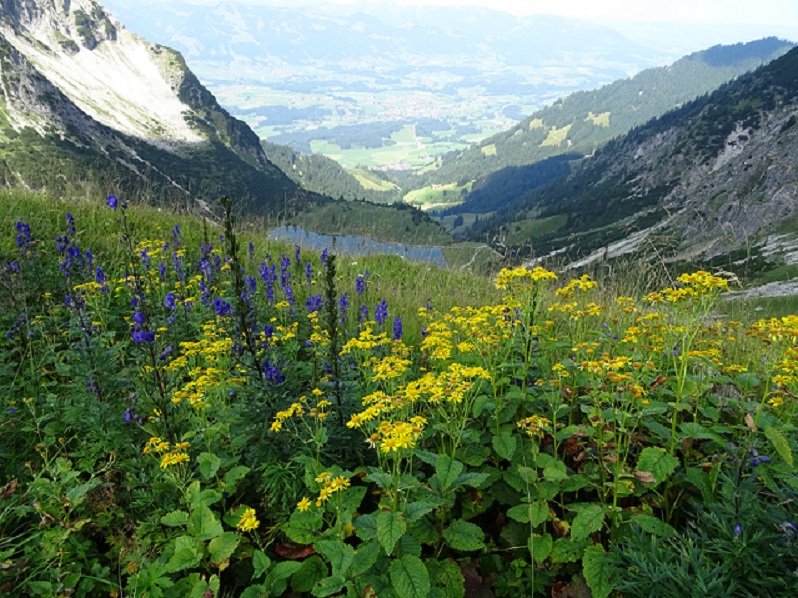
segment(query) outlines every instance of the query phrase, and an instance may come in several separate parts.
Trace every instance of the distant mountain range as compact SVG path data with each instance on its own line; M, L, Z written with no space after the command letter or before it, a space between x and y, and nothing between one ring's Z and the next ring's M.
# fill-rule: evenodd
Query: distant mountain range
M798 47L779 58L722 86L718 89L614 139L589 158L579 161L568 176L530 190L476 225L473 234L478 239L487 236L529 258L549 258L575 266L645 252L667 261L705 261L737 270L758 260L798 262L798 114Z

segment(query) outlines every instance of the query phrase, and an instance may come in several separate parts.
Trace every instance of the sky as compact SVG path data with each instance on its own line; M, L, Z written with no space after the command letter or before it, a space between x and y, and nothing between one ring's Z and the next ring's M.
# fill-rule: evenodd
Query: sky
M798 42L798 0L231 0L240 3L291 6L302 5L321 8L332 4L371 6L386 3L410 6L481 6L504 11L519 16L545 14L599 22L609 25L626 35L644 43L646 37L660 37L653 24L659 22L684 25L683 43L701 48L713 43L733 43L739 41L748 41L771 35ZM225 0L182 0L196 4L215 5ZM173 0L140 0L139 1L165 3ZM672 35L672 28L666 35Z

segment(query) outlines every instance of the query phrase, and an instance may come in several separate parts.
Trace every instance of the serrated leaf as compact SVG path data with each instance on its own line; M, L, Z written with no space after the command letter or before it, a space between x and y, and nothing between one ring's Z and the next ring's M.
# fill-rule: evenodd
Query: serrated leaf
M405 555L399 559L394 560L391 564L389 571L392 585L399 598L417 598L426 597L430 591L430 580L428 571L421 559L412 555Z
M214 477L221 464L221 459L214 454L207 452L202 452L197 458L200 473L206 481Z
M472 414L474 418L478 418L482 412L488 405L491 400L487 395L481 395L475 398L472 408Z
M315 510L300 511L298 509L293 511L288 521L281 526L282 531L294 542L300 544L312 544L317 538L318 533L323 525L323 519L321 513Z
M167 565L169 572L177 572L194 567L200 563L203 555L203 547L200 541L193 537L187 536L180 536L175 539L175 546L173 554Z
M367 479L375 484L382 489L389 489L392 483L392 479L391 475L383 471L377 470L373 470L368 473Z
M434 509L433 505L427 503L417 502L409 503L405 506L404 514L406 522L411 523L417 521Z
M440 455L437 460L435 466L436 472L440 486L444 490L448 489L453 485L455 481L461 474L464 468L463 464L458 461L453 459L447 455Z
M270 588L272 596L279 596L283 594L287 587L289 578L301 567L301 563L296 561L282 561L273 567L267 576L264 585Z
M376 514L372 513L359 516L354 520L355 532L358 537L359 538L364 541L375 539L377 537L376 526Z
M788 442L781 432L776 427L769 427L764 429L765 435L779 455L788 465L792 467L794 462L792 452Z
M184 511L173 511L161 517L160 522L164 525L172 527L175 527L183 525L187 523L189 519L189 515Z
M480 488L490 478L490 474L477 472L463 473L455 480L454 485L457 486L470 486L474 488Z
M208 545L208 551L212 562L217 564L221 563L230 557L236 549L242 538L240 534L233 532L224 532L223 534L211 540Z
M558 461L549 466L544 468L543 473L543 479L550 481L554 481L567 480L568 478L567 469L565 464Z
M291 576L291 586L294 591L303 594L310 593L319 582L328 576L328 567L318 555L313 555L303 561L300 568Z
M707 439L715 441L718 445L724 445L725 443L724 439L718 434L696 422L685 422L680 425L681 432L688 438L695 439Z
M531 503L529 512L530 514L530 523L535 527L546 521L550 518L550 514L548 504L545 502L535 502Z
M238 485L245 477L251 471L249 467L239 465L229 470L224 476L224 487L228 494L234 493L237 489Z
M200 540L209 540L215 538L223 533L223 527L209 507L203 504L201 504L193 509L189 518L187 530L191 535Z
M553 537L547 533L540 536L531 536L529 542L529 547L530 553L536 563L541 563L549 557L552 551L553 545Z
M676 469L679 464L679 459L667 454L665 449L654 447L647 447L641 451L637 465L638 470L651 472L653 474L657 484L664 482Z
M521 504L513 507L507 510L506 515L515 521L522 523L527 523L531 520L530 511L530 504Z
M504 459L511 460L516 451L517 443L517 439L510 430L502 430L498 435L494 435L491 442L494 450L498 456Z
M453 560L449 559L444 561L430 560L426 563L430 577L436 587L442 588L442 595L446 598L464 598L465 594L465 584L462 572L459 566Z
M481 528L473 523L467 522L461 519L456 519L443 532L443 536L451 547L457 550L464 551L471 551L483 549L484 545L483 538L484 534Z
M346 583L346 579L339 575L332 575L334 576L327 577L319 581L312 591L312 595L317 597L322 598L335 594L337 594L342 590Z
M591 542L587 539L576 540L568 536L569 537L558 538L554 543L551 554L552 562L556 564L576 562L580 560L587 545Z
M616 568L609 559L606 553L601 545L594 545L586 548L583 557L583 574L588 585L592 592L593 598L607 598L613 590L612 578L616 572Z
M633 519L644 531L663 538L668 538L676 536L678 532L672 526L656 517L644 514L640 514L633 517Z
M255 550L253 554L253 579L259 578L266 573L271 565L271 559L261 550Z
M376 562L380 554L381 547L377 542L369 541L359 545L355 552L351 568L352 575L361 575L370 569Z
M396 544L406 530L406 523L401 513L390 511L381 511L377 514L376 521L377 538L388 556L391 554Z
M266 586L262 585L253 585L245 589L239 598L269 598L270 595Z
M331 565L333 576L339 575L344 577L352 563L354 556L354 548L345 544L339 538L318 540L313 546L319 554Z
M604 519L604 511L601 505L589 505L581 510L573 520L571 530L571 536L576 540L588 537L592 533L599 531L602 528Z

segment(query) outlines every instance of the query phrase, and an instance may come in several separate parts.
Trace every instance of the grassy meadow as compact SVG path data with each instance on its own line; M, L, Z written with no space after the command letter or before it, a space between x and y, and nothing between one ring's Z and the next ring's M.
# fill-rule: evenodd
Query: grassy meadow
M121 197L57 200L17 191L0 194L0 389L0 591L21 596L209 597L343 596L392 598L488 596L787 596L798 591L798 479L795 460L798 413L798 316L723 302L730 281L703 271L671 273L641 268L626 280L559 273L538 267L505 269L490 278L382 257L344 259L268 242L251 227L236 224L230 202L221 201L216 222L129 204Z

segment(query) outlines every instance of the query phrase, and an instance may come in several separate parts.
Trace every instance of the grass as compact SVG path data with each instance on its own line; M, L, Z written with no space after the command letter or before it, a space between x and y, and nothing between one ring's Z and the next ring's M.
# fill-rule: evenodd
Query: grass
M396 185L377 176L368 170L356 168L348 168L347 171L355 177L364 189L380 191L392 191L399 188Z
M461 203L462 201L462 192L465 188L469 193L474 182L470 181L464 185L460 186L456 183L452 183L425 187L408 192L404 197L404 202L413 205L424 207L437 206L443 204L451 205Z
M507 242L513 245L522 245L525 243L531 242L541 237L554 233L563 227L567 222L568 216L563 214L544 218L537 218L521 220L513 222L509 228L507 238Z
M593 123L594 125L604 127L609 127L610 121L610 112L605 112L595 115L591 110L588 114L585 120Z
M548 137L541 143L541 147L548 146L559 146L564 142L572 126L572 123L561 128L555 126L550 129L548 133Z

